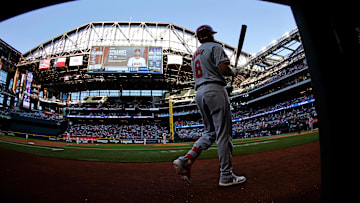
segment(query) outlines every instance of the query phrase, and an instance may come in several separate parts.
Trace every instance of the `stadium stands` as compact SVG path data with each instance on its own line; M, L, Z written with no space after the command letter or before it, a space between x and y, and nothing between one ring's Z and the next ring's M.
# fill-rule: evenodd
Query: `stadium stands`
M259 109L254 109L251 111L246 110L244 111L240 109L232 112L233 120L233 136L242 138L255 137L267 135L272 135L297 131L299 127L303 130L311 130L315 127L310 122L316 126L317 120L317 114L313 102L315 101L312 94L310 95L282 102L275 105ZM186 139L196 139L203 135L202 122L200 119L196 121L182 120L175 121L175 124L177 131L180 137ZM232 102L231 106L236 106L236 104ZM298 121L299 122L299 126L297 126Z
M162 139L164 134L169 140L171 137L168 127L162 126L158 124L154 123L152 124L141 125L137 124L75 124L70 126L63 134L64 138L69 132L71 138L77 139L75 138L78 137L84 138L89 136L97 138L118 139Z

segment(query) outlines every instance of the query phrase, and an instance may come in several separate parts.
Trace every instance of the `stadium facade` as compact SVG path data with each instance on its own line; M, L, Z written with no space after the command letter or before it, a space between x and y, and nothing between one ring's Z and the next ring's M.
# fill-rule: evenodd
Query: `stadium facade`
M6 69L2 70L4 80L2 94L1 109L3 122L2 129L13 132L42 133L56 139L67 136L84 141L115 142L140 142L144 139L157 142L163 138L189 140L197 139L203 133L201 117L194 102L195 93L190 64L192 55L200 44L194 31L170 23L148 22L113 22L92 22L78 27L49 40L23 54L17 54L17 63L13 65L13 71ZM235 92L230 97L233 114L234 137L248 137L269 135L313 128L317 117L312 94L311 81L304 52L298 30L294 29L273 42L253 56L242 51L238 65L243 68L241 73L234 81ZM231 64L235 64L236 48L218 41L230 58Z

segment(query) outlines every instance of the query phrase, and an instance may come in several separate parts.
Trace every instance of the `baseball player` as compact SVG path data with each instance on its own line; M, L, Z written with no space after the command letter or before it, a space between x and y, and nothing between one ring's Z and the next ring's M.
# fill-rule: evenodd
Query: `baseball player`
M186 154L173 161L173 165L178 175L183 179L190 183L191 173L191 166L202 151L208 149L216 140L217 144L218 153L220 164L220 173L219 186L229 186L242 183L246 181L246 177L235 175L232 171L232 120L229 101L225 88L226 84L224 76L236 76L238 71L233 71L229 66L230 62L223 48L220 44L216 43L213 36L216 32L208 25L201 25L196 31L197 37L201 45L193 55L191 65L195 82L196 96L196 104L202 116L204 124L204 135L194 143L193 147Z
M66 142L68 146L71 142L71 139L70 134L71 133L67 132L66 137Z
M146 64L146 60L142 57L141 56L141 50L139 49L135 49L135 57L133 57L129 58L127 66L130 67L144 67L148 66Z
M162 137L163 141L163 145L164 144L168 143L165 141L167 140L166 137L166 133L163 133Z

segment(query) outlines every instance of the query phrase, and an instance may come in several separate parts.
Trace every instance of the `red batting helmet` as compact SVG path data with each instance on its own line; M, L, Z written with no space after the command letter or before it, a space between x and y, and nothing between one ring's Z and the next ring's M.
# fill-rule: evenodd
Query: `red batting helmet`
M217 33L212 29L212 27L208 25L203 25L199 27L196 31L196 35L200 43L202 43L214 41L214 39L213 34Z
M196 32L197 36L200 32L206 31L212 34L218 33L216 32L215 32L211 26L207 25L201 25L201 26L197 28Z

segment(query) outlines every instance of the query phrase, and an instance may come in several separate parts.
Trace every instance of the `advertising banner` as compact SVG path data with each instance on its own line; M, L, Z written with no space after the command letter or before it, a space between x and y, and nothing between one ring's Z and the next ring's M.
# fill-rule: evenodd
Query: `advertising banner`
M17 85L18 81L19 73L18 69L17 69L14 76L13 81L12 89L13 93L16 93Z
M73 56L75 57L70 57L69 66L78 66L83 65L83 56Z
M88 71L92 71L101 70L102 68L102 64L104 52L104 47L102 46L95 46L91 48L91 49L88 66Z
M182 65L183 61L183 57L182 56L172 55L168 55L167 58L167 64L173 64Z

